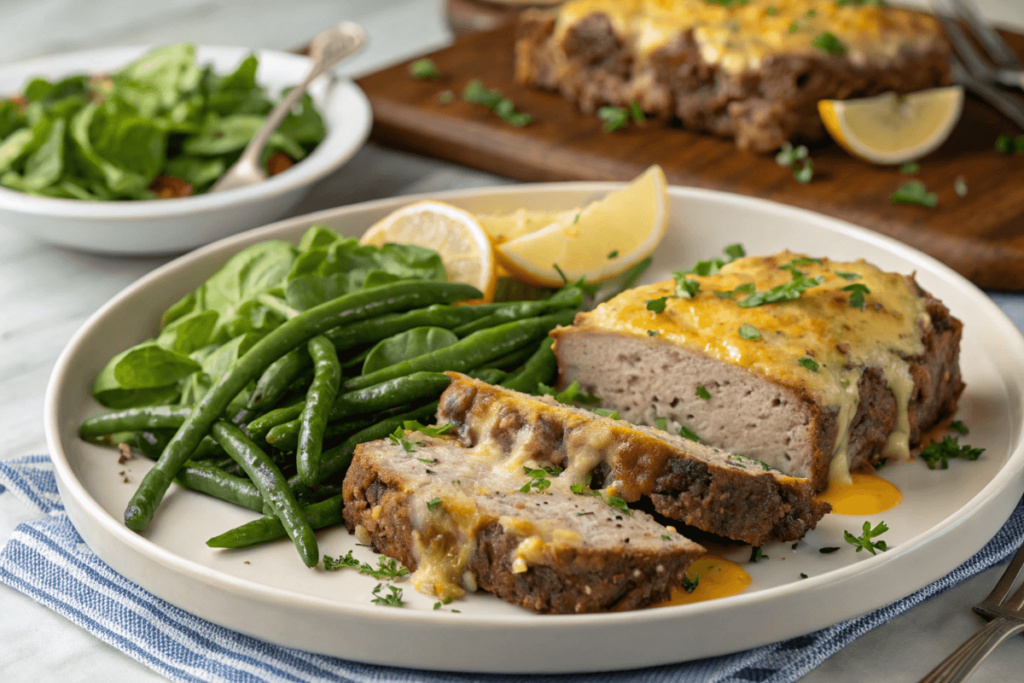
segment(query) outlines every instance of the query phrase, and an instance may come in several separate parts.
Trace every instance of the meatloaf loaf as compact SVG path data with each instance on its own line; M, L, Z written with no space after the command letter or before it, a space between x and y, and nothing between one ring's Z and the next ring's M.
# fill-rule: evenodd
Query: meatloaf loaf
M949 47L935 19L920 13L863 2L838 3L833 0L750 0L746 2L710 2L706 0L573 0L556 11L538 10L522 13L515 49L515 78L519 82L557 91L588 114L602 105L629 106L635 101L644 111L668 121L677 120L688 129L734 138L738 147L762 153L777 149L784 141L814 141L826 135L817 111L818 100L865 97L892 91L903 93L949 84Z
M677 279L630 290L576 317L573 325L553 330L561 387L575 382L601 399L601 406L636 424L654 425L663 420L666 427L729 452L754 458L790 475L809 479L815 490L823 490L831 478L848 482L850 469L885 458L906 459L922 432L954 412L963 387L959 367L960 321L908 276L884 272L863 261L842 263L783 252L773 256L740 258L708 276L677 273Z
M365 543L413 568L412 585L446 600L480 588L513 603L541 613L577 613L637 609L668 598L672 587L682 584L688 565L705 550L643 512L610 506L607 498L573 493L567 479L554 468L541 469L541 463L505 467L505 455L487 447L465 448L457 439L406 432L404 443L387 440L358 445L343 485L345 526Z
M457 373L448 373L453 380L439 402L438 422L452 425L463 443L476 448L487 447L507 457L508 467L517 469L524 462L546 463L566 470L561 476L570 482L610 490L630 503L647 496L660 514L707 532L759 546L773 540L792 541L803 537L831 507L815 499L807 481L782 474L760 462L711 448L654 428L632 425L619 419L560 404L549 397L538 398L481 382Z

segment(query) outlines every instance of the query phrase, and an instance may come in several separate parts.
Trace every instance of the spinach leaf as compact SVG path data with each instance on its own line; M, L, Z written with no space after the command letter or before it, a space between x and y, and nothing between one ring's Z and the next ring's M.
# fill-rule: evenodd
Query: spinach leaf
M213 345L197 350L190 355L190 359L200 364L200 372L196 372L184 378L181 384L181 405L195 405L207 392L258 339L255 335L244 334L230 340L221 346Z
M0 103L0 139L6 138L18 129L26 125L25 118L19 106L14 102L10 100L2 100Z
M141 389L159 387L171 384L200 369L200 365L186 355L167 349L153 342L149 342L133 347L119 361L114 368L114 378L120 387L126 389Z
M49 130L43 143L26 161L24 174L22 180L26 188L30 191L38 191L56 182L60 177L64 168L64 157L66 122L62 119L57 119L49 125Z
M182 147L185 154L200 156L213 156L241 152L263 125L264 117L259 115L241 114L223 117L210 115L205 123L202 131L197 135L186 138ZM271 135L267 148L272 151L280 150L296 161L306 156L305 150L292 139L278 131Z
M180 179L192 185L195 191L202 191L214 183L228 169L224 159L214 157L209 158L181 155L168 160L163 170L165 175Z
M8 135L0 144L0 172L11 170L28 152L31 144L35 137L35 131L31 128L22 128Z
M159 113L171 109L183 94L194 90L198 87L202 73L196 62L195 47L190 44L177 44L157 48L113 74L113 86L119 97L134 107L140 116L150 118Z
M109 121L103 116L97 122L97 114L100 108L98 104L93 103L82 108L72 119L70 130L70 137L74 144L75 154L80 166L89 177L103 181L112 194L119 197L123 196L137 198L142 198L150 194L147 188L149 182L141 175L119 167L101 156L94 147L90 137L90 130L95 122L103 126Z
M385 339L374 346L365 360L362 369L363 374L368 374L391 365L446 347L458 342L458 336L450 330L437 327L418 327Z

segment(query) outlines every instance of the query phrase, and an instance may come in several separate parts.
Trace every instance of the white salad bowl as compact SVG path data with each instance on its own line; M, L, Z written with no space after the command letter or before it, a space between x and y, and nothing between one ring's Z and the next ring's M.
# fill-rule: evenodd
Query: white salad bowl
M254 186L192 197L156 200L89 201L32 196L0 187L0 226L20 231L40 240L75 249L126 255L178 253L280 218L303 198L313 184L349 160L367 139L372 119L370 105L364 94L351 80L319 78L309 91L324 120L328 134L310 155L288 170ZM19 94L26 83L35 76L55 79L79 73L101 73L115 70L144 55L151 47L117 47L61 54L0 66L0 98ZM260 61L256 80L274 96L303 79L311 63L307 57L282 52L233 47L196 46L199 64L212 64L217 73L230 73L248 54L255 53Z

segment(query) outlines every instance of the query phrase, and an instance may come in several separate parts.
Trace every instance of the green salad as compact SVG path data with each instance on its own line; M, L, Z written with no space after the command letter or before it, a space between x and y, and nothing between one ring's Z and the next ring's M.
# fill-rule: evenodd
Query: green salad
M150 199L188 196L205 192L231 166L261 126L274 102L256 80L259 59L250 54L233 73L221 75L197 63L195 47L189 43L161 47L111 74L80 74L53 82L39 77L28 82L21 95L0 101L0 186L38 196L90 200ZM307 94L270 139L262 161L272 175L305 158L326 136L324 122Z

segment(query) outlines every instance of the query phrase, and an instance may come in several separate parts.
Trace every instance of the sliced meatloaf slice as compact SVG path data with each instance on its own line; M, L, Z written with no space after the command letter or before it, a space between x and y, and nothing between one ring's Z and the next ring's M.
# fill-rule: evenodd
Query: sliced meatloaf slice
M556 91L588 114L605 105L628 107L635 101L644 111L668 121L679 120L685 128L735 138L738 147L759 152L773 151L786 141L817 140L826 136L816 107L819 100L868 97L888 92L905 93L950 84L948 45L935 19L924 14L870 3L848 3L840 8L834 0L801 0L785 3L768 0L728 3L699 0L573 0L556 11L528 11L521 14L515 52L515 76L518 82Z
M488 447L466 448L454 437L433 437L407 431L404 444L380 440L358 446L343 484L345 526L361 540L415 570L412 579L414 587L447 600L480 588L514 604L542 613L578 613L638 609L669 598L671 587L681 585L688 565L705 550L643 512L611 507L604 497L573 494L566 478L551 467L528 476L523 464L506 467L506 456ZM541 463L526 462L527 467L538 470Z
M573 326L553 330L562 388L575 381L601 399L600 407L618 411L624 420L653 426L663 419L669 431L695 434L700 442L763 461L786 474L809 479L817 491L826 488L830 477L847 482L850 469L885 458L906 459L923 432L954 411L963 386L958 363L961 324L941 303L919 288L912 277L884 272L864 262L842 263L784 252L773 256L739 259L710 276L682 275L693 296L674 280L631 290L577 317ZM664 300L665 308L658 313L646 307L649 300Z
M525 462L549 463L565 470L561 476L576 484L606 488L630 503L648 496L658 513L710 533L760 546L772 540L797 541L831 509L828 504L815 499L808 482L779 473L760 462L727 453L650 427L637 427L626 422L557 403L549 397L539 398L480 382L458 373L448 373L452 382L439 401L438 422L453 425L461 440L472 447L493 449L508 458L508 466L514 468Z

